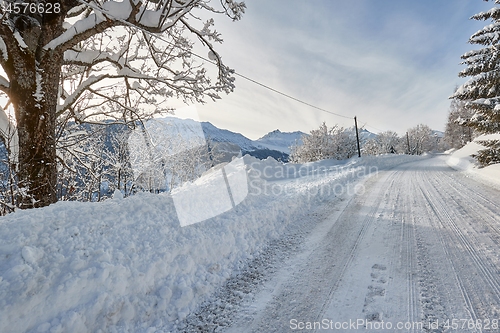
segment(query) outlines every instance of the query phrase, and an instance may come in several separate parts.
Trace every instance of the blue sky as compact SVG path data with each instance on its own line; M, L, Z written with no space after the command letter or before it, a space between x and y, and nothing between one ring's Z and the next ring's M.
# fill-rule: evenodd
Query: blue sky
M469 36L487 24L469 19L473 14L490 9L494 4L480 0L400 0L246 0L247 10L241 21L233 22L222 17L216 17L216 27L223 37L225 42L217 47L226 65L249 77L314 105L351 118L357 115L359 124L374 132L392 130L402 134L410 127L423 123L439 130L444 130L451 95L456 85L465 82L457 74L464 67L459 64L461 54L478 47L467 43ZM325 120L328 125L352 126L353 120L334 116L308 107L266 90L237 77L235 92L218 101L196 106L200 119L211 122L216 126L239 132L253 139L260 137L272 130L309 132Z

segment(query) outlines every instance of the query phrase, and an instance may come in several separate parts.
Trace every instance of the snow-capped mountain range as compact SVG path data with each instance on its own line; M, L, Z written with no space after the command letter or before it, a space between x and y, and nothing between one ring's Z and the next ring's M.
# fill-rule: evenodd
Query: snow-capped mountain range
M208 122L202 122L201 125L207 139L218 142L229 142L238 145L242 151L249 152L257 150L272 150L281 152L288 155L290 152L290 147L300 141L302 136L307 134L299 131L291 132L282 132L277 129L265 135L257 140L252 140L242 135L242 134L219 128Z
M261 138L257 140L252 140L239 133L219 128L208 122L199 122L189 119L182 119L174 117L166 117L159 119L152 120L162 122L165 130L169 132L167 135L195 136L204 135L205 139L218 143L225 151L239 152L261 158L266 158L270 156L278 160L286 161L290 152L290 146L300 142L301 137L308 134L299 131L293 132L282 132L277 129L265 135Z
M278 160L287 161L290 153L290 147L296 144L300 144L302 136L309 135L301 131L289 132L282 132L278 129L268 133L262 137L256 140L252 140L239 133L233 132L229 130L219 128L208 122L200 122L190 119L182 119L175 117L167 117L153 120L163 123L168 136L174 135L203 136L208 140L218 143L220 147L227 152L247 154L263 159L270 156ZM365 129L360 129L359 134L362 145L367 140L376 137L377 135Z
M290 147L295 144L300 144L302 136L307 135L303 132L298 131L292 132L281 132L278 128L260 138L255 142L267 148L267 149L281 151L287 154L291 153L290 152Z
M233 132L225 129L221 129L215 126L209 122L201 122L200 124L206 139L211 141L218 142L226 142L231 143L236 145L243 151L252 151L258 149L262 149L265 148L254 141L246 137L239 133ZM170 117L176 123L180 125L186 121L193 121L191 120L183 120Z

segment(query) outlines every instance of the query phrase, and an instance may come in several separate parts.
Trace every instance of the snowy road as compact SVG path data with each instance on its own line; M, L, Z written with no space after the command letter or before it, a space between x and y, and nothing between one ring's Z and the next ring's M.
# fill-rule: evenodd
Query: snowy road
M365 181L366 193L326 203L314 215L320 220L295 249L284 251L285 255L275 269L258 278L263 281L254 287L225 321L231 327L215 331L236 332L352 331L357 332L499 332L500 308L500 194L498 190L470 179L448 167L441 155L416 162L401 165L389 171L383 171Z

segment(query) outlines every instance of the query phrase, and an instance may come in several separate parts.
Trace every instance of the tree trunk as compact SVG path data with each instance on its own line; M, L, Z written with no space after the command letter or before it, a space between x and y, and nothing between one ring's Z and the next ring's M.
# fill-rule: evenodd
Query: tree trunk
M57 179L57 170L55 132L56 116L57 89L59 82L60 64L53 60L38 68L30 68L34 72L28 82L31 84L12 84L16 89L16 101L14 105L16 115L19 139L19 160L18 169L19 187L26 191L21 200L21 208L29 208L46 206L57 201L56 189Z
M19 141L19 154L17 170L18 181L20 192L18 203L21 208L29 208L46 206L57 201L56 189L57 185L56 145L55 138L56 110L58 99L58 89L63 56L52 50L46 50L42 47L49 41L62 32L62 16L56 15L52 17L45 15L42 27L35 25L25 25L21 31L26 45L21 48L9 43L10 53L5 69L10 81L10 91L9 95L15 112Z

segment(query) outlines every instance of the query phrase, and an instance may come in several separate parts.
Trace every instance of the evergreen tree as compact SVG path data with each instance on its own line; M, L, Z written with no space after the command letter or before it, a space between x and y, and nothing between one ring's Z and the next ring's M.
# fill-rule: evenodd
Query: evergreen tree
M471 19L489 21L493 22L471 36L468 43L485 46L483 48L465 53L462 57L463 63L468 67L459 73L459 77L470 77L470 79L458 89L452 97L462 101L467 102L466 106L471 112L470 118L464 119L463 124L471 127L479 132L484 134L500 132L500 55L499 51L500 45L500 8L496 7L488 11L474 15ZM486 143L486 155L490 156L487 160L500 162L500 156L491 158L491 154L495 155L495 149ZM494 3L499 4L499 0Z
M472 155L478 161L481 166L488 166L488 165L500 163L500 140L483 140L478 142L486 147L486 149L481 150L476 154Z

